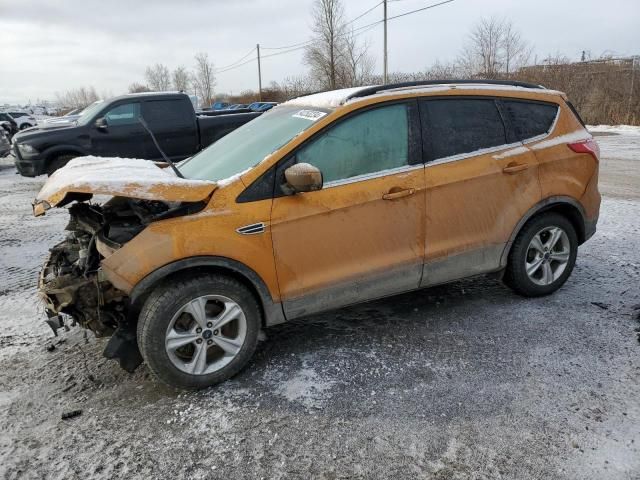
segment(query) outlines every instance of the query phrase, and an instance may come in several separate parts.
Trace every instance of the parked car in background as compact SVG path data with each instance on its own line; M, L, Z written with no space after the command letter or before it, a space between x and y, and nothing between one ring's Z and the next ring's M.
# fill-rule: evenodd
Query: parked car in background
M229 103L223 102L216 102L212 104L211 103L210 110L222 110L228 107L229 107Z
M600 209L598 147L564 94L527 83L461 80L360 87L317 94L283 103L178 166L182 179L148 162L137 161L132 172L121 159L89 159L67 167L45 184L34 203L34 214L71 203L68 239L51 249L39 283L41 298L45 299L50 323L62 313L101 336L112 335L104 354L135 368L141 354L151 372L165 383L184 388L203 388L232 377L251 360L263 327L340 307L487 273L500 277L517 293L527 297L547 296L563 286L573 271L579 246L595 233ZM84 203L95 193L115 196L105 205Z
M4 129L8 131L10 138L19 131L18 125L14 118L7 113L3 112L0 112L0 122L4 122L4 123L8 124L8 128Z
M58 117L51 118L43 121L42 123L49 124L58 124L71 123L78 119L82 114L83 111L91 107L91 106L102 102L104 100L99 100L84 108L77 108L70 111L66 114L62 116Z
M0 158L7 156L10 152L10 142L7 134L4 128L0 128Z
M248 108L252 111L263 112L268 110L272 108L277 105L277 102L254 102L250 104L249 103Z
M29 113L21 111L12 110L4 112L9 115L16 123L19 130L23 130L37 125L37 119Z
M197 116L188 95L181 93L159 93L151 92L126 95L92 104L73 122L65 125L47 124L16 134L13 140L13 152L19 173L25 176L37 176L45 173L50 174L75 157L88 155L163 160L162 156L151 136L138 119L143 118L155 136L162 150L172 161L179 161L191 156L241 125L260 115L260 113L242 113L217 117Z
M247 104L234 104L227 107L228 110L237 110L249 108Z

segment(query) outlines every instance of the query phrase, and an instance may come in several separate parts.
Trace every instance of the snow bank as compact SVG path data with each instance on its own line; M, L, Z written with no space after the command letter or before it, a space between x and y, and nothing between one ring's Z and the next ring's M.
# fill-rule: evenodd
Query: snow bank
M601 132L621 134L640 135L640 126L622 125L587 125L586 127L589 131L594 132Z

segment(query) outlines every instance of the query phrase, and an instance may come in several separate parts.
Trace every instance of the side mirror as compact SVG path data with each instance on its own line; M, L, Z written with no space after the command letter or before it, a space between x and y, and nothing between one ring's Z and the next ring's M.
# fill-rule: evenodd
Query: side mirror
M291 194L314 191L322 189L323 185L323 177L321 171L316 167L307 163L297 163L286 169L284 173L286 182L287 189L291 191Z
M107 131L108 125L107 121L105 117L100 117L102 118L98 118L95 122L95 127L99 130Z

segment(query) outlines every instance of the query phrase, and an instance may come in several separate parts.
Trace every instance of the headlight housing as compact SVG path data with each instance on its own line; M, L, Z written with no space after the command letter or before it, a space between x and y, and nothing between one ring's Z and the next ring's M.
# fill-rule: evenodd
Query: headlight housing
M37 149L36 149L32 146L28 144L17 144L18 148L22 156L33 156L38 154L39 153Z

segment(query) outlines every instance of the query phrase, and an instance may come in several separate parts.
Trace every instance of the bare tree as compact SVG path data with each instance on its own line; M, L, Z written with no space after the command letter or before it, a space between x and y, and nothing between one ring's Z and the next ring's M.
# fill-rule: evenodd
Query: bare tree
M349 32L344 38L342 52L342 56L344 67L340 69L342 74L341 85L347 87L364 85L370 82L374 74L375 62L373 58L369 53L368 45L366 43L359 45L353 32Z
M64 92L60 93L56 93L56 100L58 104L66 107L83 108L98 100L99 98L95 88L96 87L90 86L88 87L82 87Z
M325 88L334 89L338 87L338 79L341 59L346 31L343 6L340 0L315 0L312 9L313 27L313 40L305 52L305 63L311 68L312 76L317 79Z
M472 78L477 77L496 79L504 76L509 77L512 72L528 63L532 50L528 43L522 39L521 35L513 26L509 20L493 17L489 19L482 19L471 31L468 42L458 60L458 67L463 76Z
M195 55L195 59L196 63L192 77L193 86L196 91L196 95L200 96L205 104L208 105L213 101L213 94L215 85L214 64L209 60L208 53L202 52Z
M185 67L181 66L174 69L172 76L173 84L173 88L178 91L182 91L186 92L189 88L190 84L190 77L189 73Z
M315 0L312 9L312 25L313 37L311 42L305 49L304 61L310 68L310 75L313 82L318 84L320 89L332 89L351 86L361 85L368 82L373 75L375 64L373 58L369 54L367 45L358 43L356 39L357 35L347 29L348 24L344 19L344 11L342 0Z
M128 89L129 93L136 93L147 92L151 90L146 86L138 82L134 82L129 85Z
M494 17L490 19L481 19L479 23L474 27L470 35L470 43L467 47L466 52L466 66L474 73L490 79L497 78L500 71L502 58L500 50L502 41L504 37L504 26L502 22Z
M503 59L504 70L508 78L514 70L515 71L524 66L529 62L532 52L532 47L527 42L523 40L520 33L513 27L512 23L508 21L503 21L503 37L500 46L502 50L501 55Z
M169 69L163 64L158 63L154 65L147 67L145 73L145 77L149 88L153 91L166 91L170 89L171 79Z

